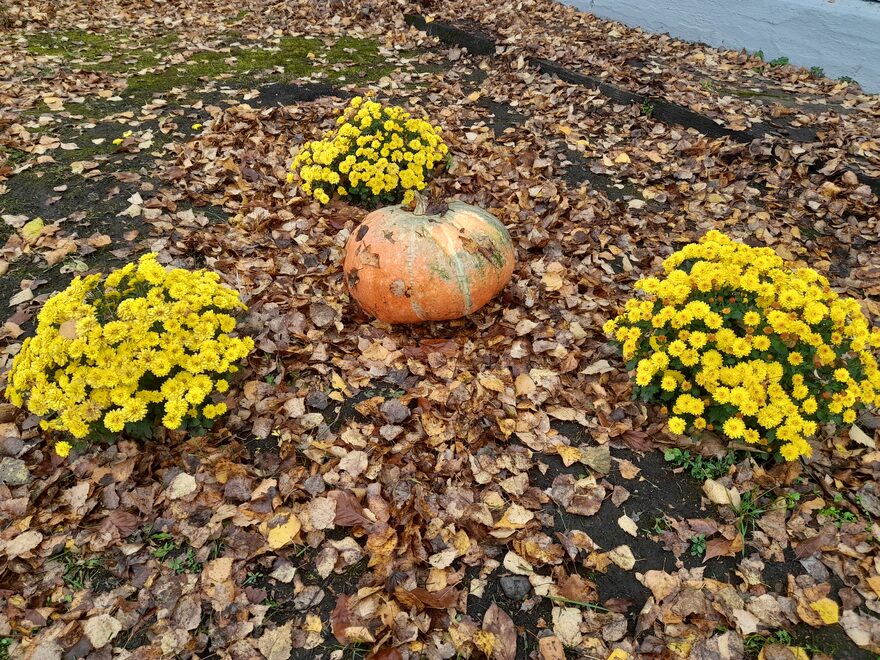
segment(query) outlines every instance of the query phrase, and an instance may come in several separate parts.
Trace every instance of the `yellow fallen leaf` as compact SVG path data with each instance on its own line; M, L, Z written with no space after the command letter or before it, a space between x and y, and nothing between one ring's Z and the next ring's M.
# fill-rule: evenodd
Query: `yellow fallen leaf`
M630 656L627 652L623 650L618 648L619 649L614 649L608 657L607 660L629 660Z
M540 638L538 641L539 645L539 656L540 660L565 660L566 656L564 645L554 634Z
M502 517L495 525L495 529L520 529L533 519L534 515L532 512L517 504L512 504L505 512Z
M286 523L271 529L268 534L268 540L269 546L273 549L279 549L292 542L299 532L301 527L299 520L292 514Z
M620 164L627 164L631 162L631 160L627 153L623 152L616 157L615 156L614 162Z
M504 383L497 376L491 375L484 375L479 377L479 384L488 390L503 393L505 389Z
M425 587L428 591L435 592L445 589L448 585L446 569L441 569L431 568L425 583Z
M232 565L232 557L221 557L214 560L209 561L204 565L203 578L210 582L223 583L229 579L231 575Z
M586 337L587 337L587 333L581 324L577 322L570 323L569 329L572 334L577 341Z
M323 628L323 624L320 617L314 614L307 614L305 622L303 629L308 632L320 633Z
M28 288L24 289L10 298L9 302L9 306L16 306L22 303L32 300L34 297L32 289Z
M453 538L452 543L459 555L463 555L471 548L471 542L469 537L464 530L459 530Z
M484 503L491 509L498 509L503 507L507 504L504 499L498 492L494 491L489 491L483 498Z
M632 570L635 564L635 558L629 546L625 545L621 545L611 550L607 553L612 562L622 569L627 571Z
M342 391L346 389L346 384L344 380L334 371L331 376L331 384L334 389Z
M63 102L59 97L51 96L44 96L43 101L50 110L55 111L59 111L64 110L64 106Z
M507 418L498 421L499 429L506 439L514 433L516 429L516 420Z
M515 380L515 388L517 396L525 396L533 393L536 389L536 385L529 375L525 373L520 373Z
M572 647L579 645L583 637L580 631L580 627L583 619L583 614L578 608L568 607L553 607L552 611L553 631L564 645Z
M508 551L503 559L502 565L507 570L517 575L530 575L534 573L534 568L532 564L514 551Z
M343 633L345 638L351 643L359 643L363 644L374 643L375 639L371 632L364 626L351 626L344 629Z
M77 246L73 241L66 239L64 239L59 243L57 248L41 253L50 268L63 260L67 255L77 252Z
M543 275L542 281L547 291L557 291L561 289L564 283L564 281L560 274L556 272L548 272Z
M493 633L480 629L475 632L472 640L476 647L488 657L493 655L496 642L496 638Z
M692 633L685 638L679 640L669 641L668 648L675 653L678 657L685 658L689 657L691 649L693 648L695 637Z
M566 467L569 467L576 462L580 460L581 456L581 450L577 448L565 445L557 445L555 449L562 459L563 463Z
M389 561L397 546L398 542L397 534L392 529L388 529L384 534L369 534L366 546L366 553L370 558L368 564L369 567L380 565Z
M21 230L22 237L28 242L33 242L39 237L45 225L43 218L38 217L31 220L24 225Z
M838 623L839 619L839 608L837 603L829 598L826 597L809 604L811 608L818 613L823 622L827 625L832 625Z
M803 648L799 647L786 646L785 649L790 652L789 660L810 660L809 656ZM765 648L762 648L758 655L758 660L767 660L767 655L765 652ZM773 647L778 651L780 647L778 646ZM774 657L778 657L775 654Z

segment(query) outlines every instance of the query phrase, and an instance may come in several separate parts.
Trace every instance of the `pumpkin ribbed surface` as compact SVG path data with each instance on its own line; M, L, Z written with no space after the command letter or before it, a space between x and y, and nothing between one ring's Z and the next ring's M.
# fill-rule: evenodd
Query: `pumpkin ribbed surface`
M462 202L451 202L444 213L419 215L400 206L389 206L370 213L351 235L345 249L344 271L348 288L352 296L368 313L387 323L411 323L430 320L450 320L470 314L484 305L502 290L511 277L515 261L514 247L508 231L499 220L484 210Z

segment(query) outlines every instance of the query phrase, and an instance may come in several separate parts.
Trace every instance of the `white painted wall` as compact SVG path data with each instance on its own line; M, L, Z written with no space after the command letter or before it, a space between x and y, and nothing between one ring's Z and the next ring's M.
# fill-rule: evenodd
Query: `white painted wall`
M880 3L863 0L562 0L571 5L600 17L615 20L653 32L666 32L677 38L707 43L712 46L736 50L763 51L766 61L784 56L793 64L806 67L820 66L828 77L848 76L859 82L866 92L880 92Z

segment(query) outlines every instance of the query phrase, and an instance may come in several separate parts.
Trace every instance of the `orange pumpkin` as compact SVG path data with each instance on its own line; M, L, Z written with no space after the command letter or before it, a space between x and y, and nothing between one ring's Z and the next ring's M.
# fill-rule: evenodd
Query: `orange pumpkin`
M484 305L502 290L511 277L515 262L514 246L506 228L499 220L484 210L462 202L452 202L437 209L428 208L423 214L423 203L414 211L398 205L381 208L369 214L349 238L345 249L344 270L347 287L353 298L370 314L383 321L396 324L456 319L472 313Z

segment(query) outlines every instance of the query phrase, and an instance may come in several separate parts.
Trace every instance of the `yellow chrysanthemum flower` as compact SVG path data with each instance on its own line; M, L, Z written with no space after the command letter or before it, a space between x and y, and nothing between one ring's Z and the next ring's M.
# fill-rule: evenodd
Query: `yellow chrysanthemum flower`
M685 433L686 427L686 422L683 418L679 417L671 417L668 422L668 427L671 432L680 435Z
M856 300L839 297L829 286L827 278L808 268L790 269L772 249L751 247L737 242L714 230L695 243L685 246L664 261L664 278L648 277L635 284L642 297L627 302L623 314L605 324L605 333L619 343L625 359L639 365L634 374L642 396L671 410L670 430L708 426L706 419L726 419L720 429L728 438L763 444L790 461L811 453L808 440L827 419L842 425L853 423L860 408L880 401L880 370L875 352L880 346L880 328L871 328ZM660 373L659 387L651 385Z
M235 364L253 349L253 339L230 337L236 320L227 313L245 309L236 292L220 283L218 274L205 271L169 270L159 263L155 254L146 254L135 264L130 264L108 275L102 282L99 275L75 278L67 289L47 300L38 316L36 335L25 340L12 365L6 395L12 402L43 418L41 428L66 432L80 439L93 433L122 432L128 424L162 416L168 428L177 428L191 415L208 417L203 410L207 405L216 416L221 404L213 405L208 397L229 388L226 379L216 377L236 371ZM56 453L70 452L70 444L64 441L55 444Z
M398 200L411 203L414 191L423 190L437 165L444 161L449 149L439 135L439 130L423 119L416 118L400 106L387 106L356 96L337 120L338 129L325 135L323 139L307 142L293 159L288 180L300 179L302 192L313 197L323 204L328 204L333 193L366 202Z

